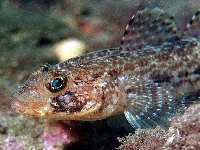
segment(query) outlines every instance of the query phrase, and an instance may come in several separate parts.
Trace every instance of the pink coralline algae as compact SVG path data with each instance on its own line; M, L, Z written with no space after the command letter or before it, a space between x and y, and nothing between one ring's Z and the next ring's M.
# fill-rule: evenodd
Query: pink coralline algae
M118 138L118 140L123 144L117 148L120 150L150 150L155 149L159 150L163 149L167 150L192 149L196 149L194 150L200 149L200 104L195 104L193 105L192 105L187 109L183 115L179 115L173 118L171 125L167 131L158 127L155 129L150 129L136 130L135 134L130 134L127 136L122 138Z
M77 141L76 135L75 137L71 132L70 129L65 129L61 126L57 125L58 126L54 126L54 131L52 132L45 132L43 136L44 144L44 149L42 150L53 150L58 148L59 147L64 147L64 146L76 141Z
M5 146L4 150L26 150L20 145L19 145L16 139L17 138L12 137L8 137L5 141L6 142L6 146Z

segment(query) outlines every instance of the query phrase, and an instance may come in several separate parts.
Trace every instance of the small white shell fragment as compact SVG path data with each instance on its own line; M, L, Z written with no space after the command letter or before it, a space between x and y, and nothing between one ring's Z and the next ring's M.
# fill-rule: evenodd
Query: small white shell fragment
M86 51L86 47L87 47L85 43L84 42L74 38L70 39L67 39L62 41L58 43L53 46L53 50L57 57L58 57L59 61L64 61L68 59L72 58L76 56L78 56L82 54Z

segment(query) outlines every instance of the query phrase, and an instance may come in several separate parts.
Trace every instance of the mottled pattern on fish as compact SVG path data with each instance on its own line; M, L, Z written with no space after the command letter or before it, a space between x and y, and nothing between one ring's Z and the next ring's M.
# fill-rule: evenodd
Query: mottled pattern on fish
M143 128L154 127L157 125L165 125L169 118L174 115L181 112L192 103L198 100L200 87L200 18L199 11L195 14L182 34L176 26L174 17L156 7L154 10L146 9L138 12L132 18L127 26L119 48L114 48L101 50L85 54L68 60L53 66L46 64L42 66L29 77L28 81L19 90L14 96L12 107L17 112L30 116L58 119L91 121L97 120L124 113L129 123L135 128Z

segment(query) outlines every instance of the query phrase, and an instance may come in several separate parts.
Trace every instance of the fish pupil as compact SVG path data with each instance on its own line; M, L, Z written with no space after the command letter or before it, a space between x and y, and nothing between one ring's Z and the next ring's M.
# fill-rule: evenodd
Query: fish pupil
M55 78L57 79L54 79L52 83L52 87L57 88L61 87L62 85L62 80L59 78Z

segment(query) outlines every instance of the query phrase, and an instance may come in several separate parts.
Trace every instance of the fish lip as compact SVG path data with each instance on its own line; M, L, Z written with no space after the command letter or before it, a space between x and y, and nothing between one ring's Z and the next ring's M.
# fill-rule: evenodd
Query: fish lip
M41 113L38 111L40 107L36 108L32 108L31 109L30 104L34 102L29 101L31 102L26 102L22 100L21 100L18 98L14 96L14 99L12 100L11 107L15 112L28 116L37 117L37 116L41 116Z
M15 112L24 114L25 113L26 114L28 109L31 109L27 107L27 104L20 100L16 98L14 98L11 104L11 107Z

